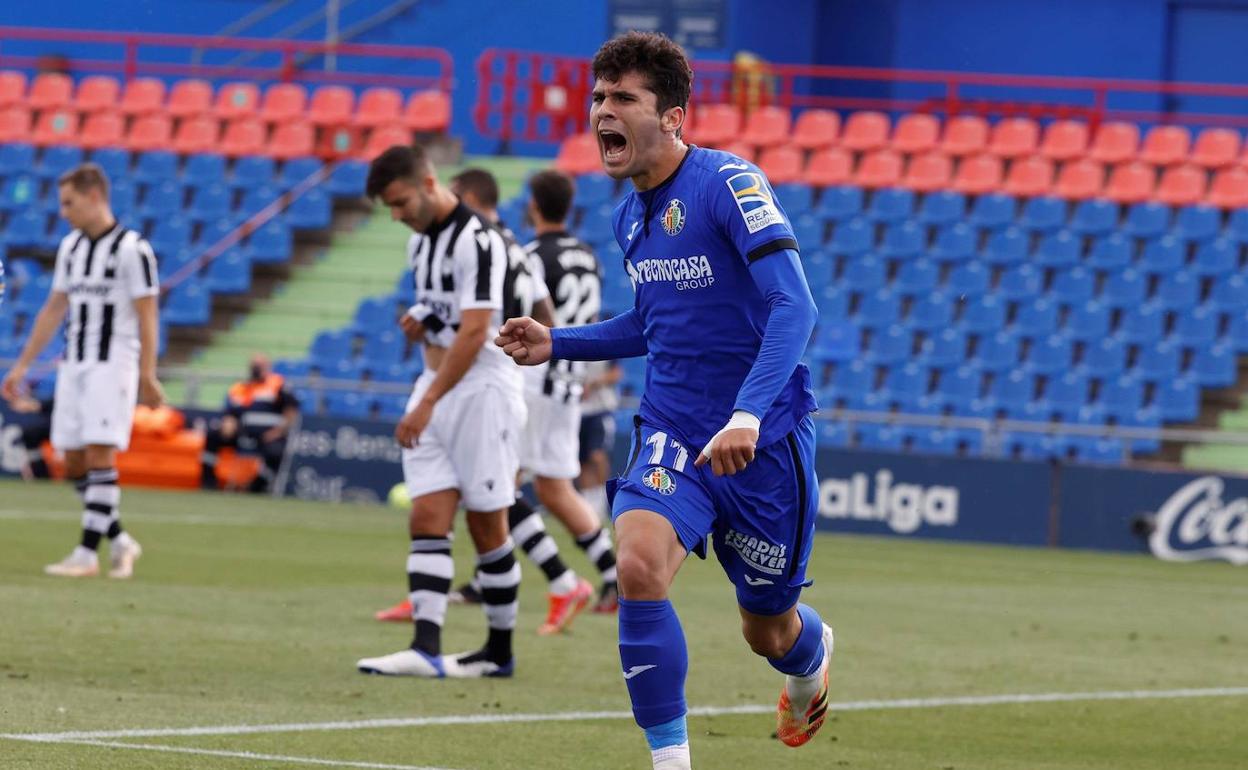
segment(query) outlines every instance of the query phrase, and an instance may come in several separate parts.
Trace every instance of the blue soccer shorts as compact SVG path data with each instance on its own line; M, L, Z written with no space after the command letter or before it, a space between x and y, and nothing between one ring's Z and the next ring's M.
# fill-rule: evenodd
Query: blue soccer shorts
M636 508L656 512L669 520L684 547L705 559L707 537L711 539L717 559L735 587L739 606L756 615L780 615L797 603L802 588L810 584L805 576L814 534L818 489L814 471L815 427L808 415L783 439L757 450L753 461L742 471L730 476L714 476L710 462L700 467L693 466L701 447L692 447L669 431L635 419L629 465L622 475L608 484L614 517Z

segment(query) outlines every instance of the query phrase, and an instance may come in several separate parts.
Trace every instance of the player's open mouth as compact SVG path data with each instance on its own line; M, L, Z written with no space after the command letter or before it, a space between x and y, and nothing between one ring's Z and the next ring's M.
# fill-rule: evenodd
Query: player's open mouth
M622 134L609 130L599 130L599 137L602 149L604 160L608 163L617 163L622 159L627 150L627 140Z

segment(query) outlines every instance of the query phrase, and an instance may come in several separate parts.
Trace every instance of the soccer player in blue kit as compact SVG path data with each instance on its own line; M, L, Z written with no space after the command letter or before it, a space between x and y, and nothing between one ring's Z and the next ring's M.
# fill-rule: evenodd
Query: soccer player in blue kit
M704 557L707 539L736 590L744 636L753 651L786 676L778 707L778 737L789 746L805 744L825 720L833 635L815 610L798 602L812 545L818 488L812 465L816 432L810 415L816 408L808 371L800 360L818 314L804 277L792 228L760 169L732 154L685 145L680 137L693 76L682 48L660 34L631 32L608 41L595 55L591 128L598 137L604 168L615 179L631 178L635 189L616 209L613 226L636 292L634 308L605 322L552 331L529 318L509 319L495 340L517 363L532 365L551 359L594 360L647 356L646 382L626 471L613 484L613 514L618 542L619 651L636 721L644 729L656 769L690 768L684 688L688 659L682 628L668 597L668 589L689 551Z

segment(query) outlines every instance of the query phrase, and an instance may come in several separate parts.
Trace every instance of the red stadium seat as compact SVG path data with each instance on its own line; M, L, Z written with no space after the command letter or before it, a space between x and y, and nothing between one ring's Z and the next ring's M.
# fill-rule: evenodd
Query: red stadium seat
M107 147L122 147L126 144L124 140L125 130L125 119L119 112L97 112L89 115L85 122L81 137L81 145L87 149L95 149Z
M974 155L982 153L987 144L989 132L988 124L983 118L976 116L963 115L954 117L947 122L941 148L945 152L954 156Z
M1136 161L1121 164L1113 168L1105 188L1104 197L1119 203L1133 203L1145 201L1152 197L1155 183L1155 174L1153 166Z
M938 151L931 151L921 155L917 155L911 158L900 186L922 192L931 192L947 188L950 183L953 172L953 163L950 157Z
M0 110L0 143L23 142L30 140L32 125L31 112L23 106L10 106Z
M801 181L803 162L803 154L800 149L786 145L764 148L759 159L758 164L773 185L787 184Z
M73 83L69 76L58 73L42 73L36 77L31 86L28 98L28 105L32 110L39 111L68 107L71 103Z
M902 156L891 150L879 150L866 155L862 160L854 175L854 182L864 187L871 188L891 187L899 184L902 174Z
M265 155L266 129L265 124L256 118L241 118L230 122L227 126L220 146L221 152L230 157Z
M867 111L859 111L851 114L846 122L841 140L841 146L853 151L862 152L878 149L887 145L890 128L889 118L883 112Z
M1087 149L1089 134L1088 125L1081 121L1057 120L1050 124L1045 131L1039 150L1040 155L1055 161L1063 161L1072 160L1083 156Z
M691 111L694 123L685 131L692 134L687 139L693 143L713 147L718 147L737 138L741 130L741 116L736 106L728 104L695 105Z
M396 124L375 128L371 133L360 155L361 160L370 161L378 156L391 147L396 145L411 146L413 139L411 131L405 126ZM596 160L592 171L601 170ZM590 139L596 143L596 138L588 134ZM566 142L577 137L572 137Z
M293 121L285 124L278 125L274 130L269 146L269 154L280 160L288 160L294 158L305 157L314 155L315 130L311 123L304 121Z
M79 83L74 103L75 108L83 112L91 112L116 109L120 98L121 89L118 81L111 77L106 76L94 75L85 78Z
M892 149L905 154L925 153L936 147L939 137L940 125L938 119L931 115L920 113L909 113L899 119L892 138Z
M1227 208L1235 208L1248 207L1248 170L1240 167L1231 167L1220 171L1215 175L1206 200L1209 205Z
M264 94L263 100L260 108L260 116L262 120L272 123L280 123L303 117L307 106L307 91L302 85L290 83L278 83L268 87Z
M14 71L2 70L0 74L0 108L25 102L27 79L23 73Z
M852 156L844 149L837 147L830 147L816 151L810 158L803 175L803 180L806 184L817 187L824 187L842 185L847 183L851 177L853 163Z
M741 141L759 148L771 147L788 142L791 128L791 118L789 109L772 106L764 106L756 109L749 115Z
M254 83L246 82L235 82L225 84L217 94L215 105L215 113L224 120L253 117L258 110L260 98L258 86Z
M1107 164L1118 164L1134 158L1139 144L1139 128L1136 124L1121 122L1109 122L1101 125L1097 131L1087 155L1092 160Z
M78 142L79 120L79 114L69 109L59 109L55 110L46 110L39 115L32 136L33 142L37 145L43 146L71 144Z
M1104 182L1104 169L1101 163L1086 159L1081 159L1063 164L1055 183L1053 192L1056 196L1074 200L1081 200L1098 197L1101 193Z
M1039 126L1033 119L1017 117L1001 120L993 128L987 152L1009 159L1036 153L1039 141Z
M164 104L166 89L163 81L152 78L138 78L127 83L121 101L121 109L124 114L135 116L156 113L164 110Z
M360 98L355 118L356 123L363 127L373 127L397 123L401 120L402 108L402 96L398 90L382 87L374 87L365 91Z
M1001 159L997 156L985 154L964 158L959 164L955 174L952 186L955 191L971 194L983 194L999 190L1002 182L1003 166Z
M1145 163L1162 166L1187 161L1190 144L1190 133L1186 128L1178 126L1156 126L1148 131L1138 158Z
M731 141L719 147L720 150L737 156L749 162L753 162L755 157L755 147L742 141Z
M1221 128L1207 128L1200 133L1192 150L1192 162L1209 169L1219 168L1233 164L1240 152L1241 146L1241 136L1236 130Z
M126 148L137 152L170 149L172 137L172 122L166 115L156 114L138 118L131 126Z
M442 133L448 131L451 121L451 105L449 96L441 91L425 91L415 93L409 99L403 114L404 121L410 130L417 133Z
M600 153L597 137L592 133L587 132L568 137L562 142L554 166L559 170L569 174L575 175L597 171L601 171Z
M1163 173L1156 192L1156 199L1168 205L1191 205L1197 203L1206 196L1206 171L1198 166L1186 164L1167 168Z
M339 86L323 86L314 91L309 107L309 117L315 125L324 126L346 125L350 123L355 104L354 92L347 88Z
M207 81L191 79L176 82L170 91L168 107L169 114L176 119L181 119L208 114L212 112L213 93L212 87Z
M1029 197L1049 194L1052 187L1054 170L1052 161L1042 157L1017 158L1012 162L1003 187L1003 192L1012 195Z
M815 150L830 146L837 141L840 127L840 119L839 114L833 111L817 109L809 109L800 114L795 124L792 139L792 144L804 150Z
M208 115L184 120L180 122L173 140L173 148L175 152L183 154L192 154L213 152L217 148L220 132L219 120Z

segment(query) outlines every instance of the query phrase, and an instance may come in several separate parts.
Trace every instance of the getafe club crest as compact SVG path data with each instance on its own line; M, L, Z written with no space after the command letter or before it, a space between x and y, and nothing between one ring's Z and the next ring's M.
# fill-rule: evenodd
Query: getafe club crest
M675 482L665 468L656 466L649 469L642 479L645 486L658 492L663 495L670 495L674 493L676 486Z
M665 231L669 236L675 236L681 232L686 222L686 208L682 201L678 199L672 199L664 213L662 220L662 224Z

